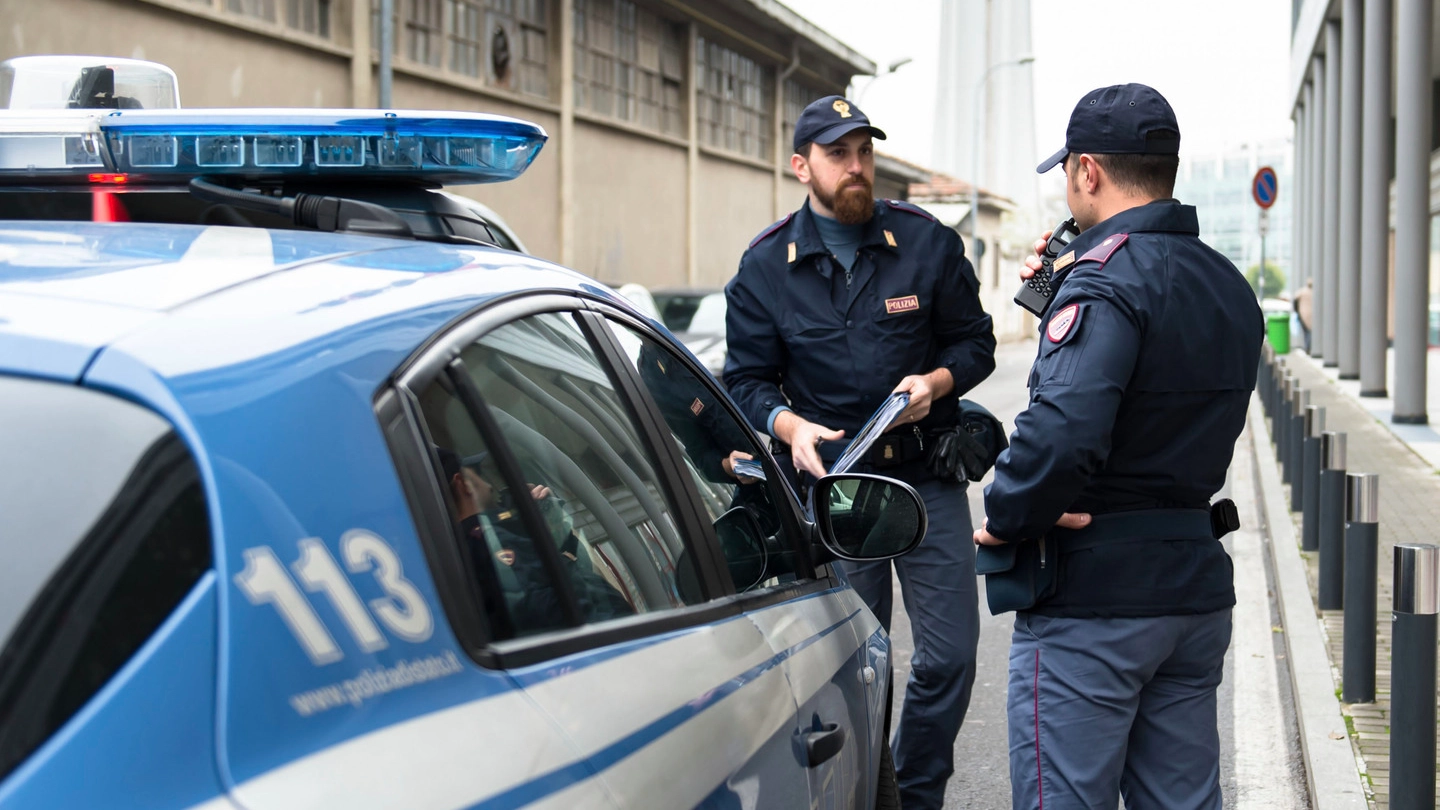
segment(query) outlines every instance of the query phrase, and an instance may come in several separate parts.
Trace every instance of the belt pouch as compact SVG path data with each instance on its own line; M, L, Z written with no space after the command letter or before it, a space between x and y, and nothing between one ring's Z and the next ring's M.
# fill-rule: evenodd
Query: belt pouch
M1054 593L1057 580L1059 557L1053 544L1043 537L1037 540L1027 540L994 546L977 546L976 573L986 575L986 597L992 616L1006 612L1027 610Z

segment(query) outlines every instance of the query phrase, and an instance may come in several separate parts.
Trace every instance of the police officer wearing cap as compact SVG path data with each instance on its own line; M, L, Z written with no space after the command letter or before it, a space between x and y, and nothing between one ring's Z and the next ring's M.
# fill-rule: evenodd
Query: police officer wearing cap
M1120 796L1129 808L1221 808L1216 693L1231 632L1232 567L1215 527L1209 501L1224 483L1256 379L1262 336L1262 315L1249 286L1231 262L1199 240L1196 210L1171 198L1178 164L1179 127L1169 103L1152 87L1130 84L1097 89L1081 99L1070 117L1065 146L1037 168L1041 173L1064 163L1069 208L1081 232L1055 261L1057 288L1041 319L1039 352L1030 376L1030 398L986 491L986 525L974 534L992 597L1024 581L1034 590L1018 602L1010 658L1008 706L1014 808L1114 808Z
M900 478L915 487L926 503L930 531L917 549L895 562L916 642L911 675L892 746L902 801L907 810L942 807L945 784L953 770L953 745L967 709L974 679L979 626L970 515L963 480L930 473L926 455L937 432L956 426L958 397L986 378L995 368L992 322L980 305L976 276L957 233L910 203L873 199L874 160L872 139L886 138L852 102L838 95L809 103L796 123L791 168L810 193L800 209L760 233L742 257L738 273L726 287L728 356L723 379L750 422L782 443L803 483L822 475L873 411L895 391L909 392L909 405L857 469ZM890 561L843 565L849 580L888 630L892 593Z

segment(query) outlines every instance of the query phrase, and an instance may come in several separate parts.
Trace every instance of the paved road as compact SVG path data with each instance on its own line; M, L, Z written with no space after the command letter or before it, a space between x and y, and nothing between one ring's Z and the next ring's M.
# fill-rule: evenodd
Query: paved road
M1226 807L1286 810L1304 808L1298 741L1280 637L1271 630L1278 620L1261 549L1263 540L1253 502L1253 481L1248 471L1252 462L1247 452L1236 457L1239 470L1220 497L1231 495L1240 503L1246 529L1226 540L1237 565L1238 606L1235 615L1235 636L1218 699L1222 745L1222 781ZM985 606L983 578L980 582L981 629L975 690L955 751L955 773L947 789L946 810L1003 810L1010 807L1005 694L1012 615L992 616ZM1026 381L1035 349L1034 342L1003 344L997 353L997 371L967 397L985 405L1012 430L1014 417L1027 403ZM898 717L913 645L897 585L892 633L897 683L894 717ZM983 514L983 485L970 487L971 510L977 522ZM1237 773L1237 751L1243 760Z

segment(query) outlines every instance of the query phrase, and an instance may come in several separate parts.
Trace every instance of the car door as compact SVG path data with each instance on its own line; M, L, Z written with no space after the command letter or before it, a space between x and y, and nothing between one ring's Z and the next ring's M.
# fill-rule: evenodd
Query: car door
M465 583L479 614L472 641L477 659L507 673L572 742L580 757L534 788L538 795L594 772L621 807L795 807L809 802L809 784L794 755L797 703L770 641L736 603L728 569L697 504L698 495L655 427L655 417L603 323L577 297L537 295L482 313L445 336L401 378L400 392L430 455L432 503L444 506L439 542L458 542Z
M810 568L808 525L800 518L798 503L749 428L711 379L663 338L638 322L613 314L606 322L659 417L670 448L678 453L720 547L743 609L772 647L799 706L795 730L796 764L806 776L812 807L871 807L879 727L870 717L883 717L884 678L878 673L888 674L888 644L874 617L852 589L833 578L827 566L817 574ZM768 480L758 481L734 472L738 453L761 462ZM758 565L752 547L758 544L764 549Z

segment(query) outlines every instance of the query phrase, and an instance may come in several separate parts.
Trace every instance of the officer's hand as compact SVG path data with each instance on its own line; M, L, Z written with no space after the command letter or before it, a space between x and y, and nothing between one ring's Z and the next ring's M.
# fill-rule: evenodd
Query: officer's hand
M826 470L818 454L818 446L821 441L835 441L844 437L844 431L833 430L801 418L792 411L785 411L777 416L774 427L777 436L790 447L792 462L797 470L809 473L817 478L825 476Z
M734 470L734 463L738 460L753 460L754 458L752 454L736 450L731 452L727 457L721 460L721 465L723 470L727 476L737 479L742 484L749 484L754 483L757 479L747 476L737 475Z
M935 399L946 395L954 389L953 377L947 369L942 368L928 374L907 376L901 380L892 393L906 392L910 397L907 408L899 414L886 430L920 421L928 415Z
M985 545L989 546L1002 545L1008 542L991 535L988 531L988 519L982 525L982 527L974 532L973 539L976 545Z
M1064 513L1055 525L1060 528L1073 529L1081 529L1091 524L1092 516L1088 513ZM974 542L978 545L1001 545L1007 542L996 537L988 532L988 519L980 529L974 532Z
M1022 280L1029 280L1041 267L1041 256L1048 241L1053 233L1053 230L1046 230L1040 239L1035 242L1033 247L1035 255L1027 258L1020 270L1020 276Z
M1057 527L1075 530L1084 528L1090 524L1092 517L1089 513L1067 513L1063 514L1056 524Z

